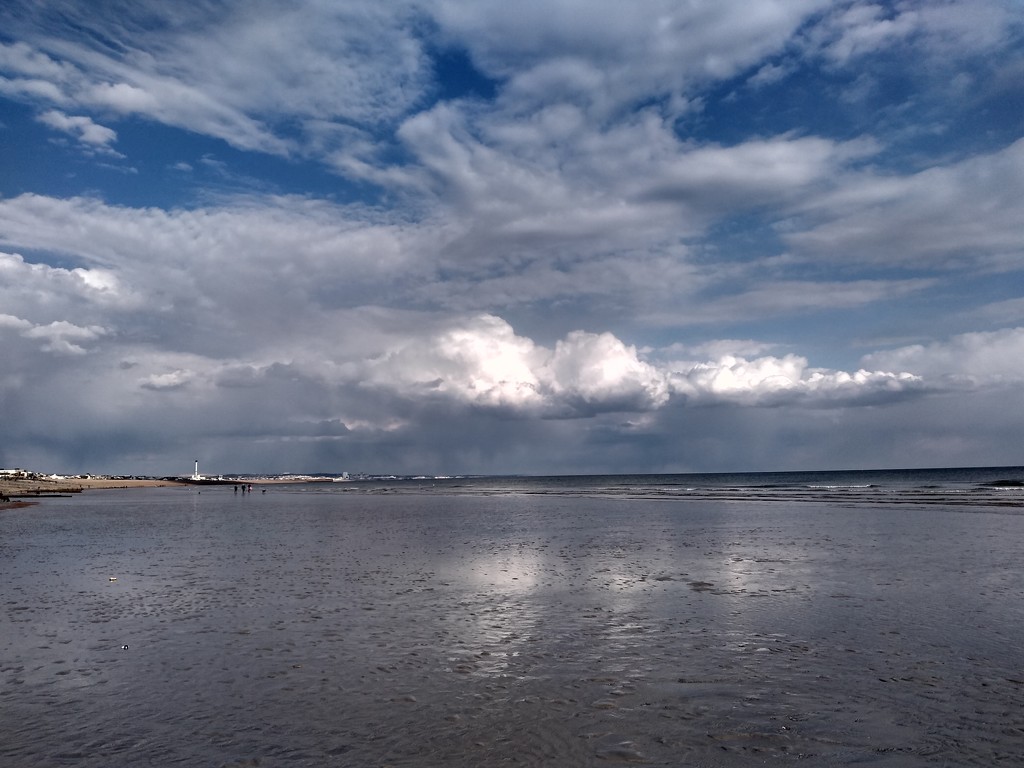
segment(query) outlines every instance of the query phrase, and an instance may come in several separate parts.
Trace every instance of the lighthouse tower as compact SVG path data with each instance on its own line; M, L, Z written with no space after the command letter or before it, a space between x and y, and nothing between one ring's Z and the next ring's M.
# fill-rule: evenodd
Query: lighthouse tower
M198 480L202 479L199 473L199 463L197 458L195 461L195 468L194 473L191 479L194 480Z

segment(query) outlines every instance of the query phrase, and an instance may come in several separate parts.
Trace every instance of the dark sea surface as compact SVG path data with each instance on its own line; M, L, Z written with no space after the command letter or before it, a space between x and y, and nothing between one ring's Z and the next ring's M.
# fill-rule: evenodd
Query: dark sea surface
M0 513L0 766L745 766L749 765L1020 766L1024 759L1024 468L975 470L532 478L464 478L274 485L242 495L229 486L96 491Z

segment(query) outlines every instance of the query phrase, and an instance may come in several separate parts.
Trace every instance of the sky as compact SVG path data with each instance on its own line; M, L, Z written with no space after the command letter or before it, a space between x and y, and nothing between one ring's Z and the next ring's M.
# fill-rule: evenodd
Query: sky
M1024 464L1024 7L1016 0L903 1L743 0L274 0L6 0L0 7L0 466L59 472L190 474L198 457L203 472L361 472L441 475L757 471Z

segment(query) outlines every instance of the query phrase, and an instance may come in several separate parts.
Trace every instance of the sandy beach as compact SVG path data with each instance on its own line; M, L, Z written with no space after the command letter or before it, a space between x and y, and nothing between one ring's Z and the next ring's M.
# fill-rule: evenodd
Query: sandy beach
M88 490L128 488L147 488L177 486L186 484L173 481L150 479L125 479L89 476L91 477L34 478L22 478L0 477L0 509L21 507L33 503L32 498L79 493Z

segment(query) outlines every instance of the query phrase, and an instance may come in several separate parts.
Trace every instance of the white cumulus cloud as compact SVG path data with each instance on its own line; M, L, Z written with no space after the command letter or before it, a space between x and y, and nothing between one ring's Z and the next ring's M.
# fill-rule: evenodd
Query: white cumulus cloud
M186 386L193 380L194 376L193 372L182 370L177 370L159 374L153 374L144 378L140 382L140 386L145 389L156 390L172 390L182 388Z
M373 385L400 390L405 396L440 395L465 403L510 409L525 414L559 415L624 410L646 410L664 405L669 395L664 375L638 357L637 350L608 333L596 334L575 331L549 349L517 334L506 321L491 315L481 315L454 322L453 326L409 342L381 357L370 366Z
M862 369L852 373L809 367L806 358L792 354L781 357L766 356L750 360L729 354L713 361L676 363L670 379L673 391L698 403L731 402L752 405L791 402L802 399L815 402L870 400L920 390L924 383L921 377L906 372L870 371Z
M57 110L49 110L39 115L37 119L42 123L54 129L73 136L81 145L90 150L113 156L123 157L114 150L109 146L117 140L117 135L115 131L105 126L97 124L89 116L71 116Z
M84 355L87 351L83 344L94 341L107 333L106 329L100 326L81 327L66 321L55 321L45 325L37 325L21 332L23 337L30 339L38 339L44 342L42 347L44 351L61 354Z
M625 344L611 333L596 334L576 331L557 342L546 366L550 379L550 386L555 395L601 410L647 410L664 405L668 399L668 386L664 374L651 365L639 359L636 348Z
M534 372L543 356L531 340L517 336L507 323L496 317L483 315L451 328L447 328L426 337L411 339L370 363L370 374L375 385L398 389L408 396L436 394L479 405L521 408L541 404L540 378Z
M503 408L526 415L570 416L606 412L647 412L665 407L674 396L694 404L729 403L754 406L803 401L815 404L834 402L881 401L925 390L925 380L913 373L862 369L852 373L810 367L806 358L795 355L749 359L727 354L715 360L658 363L646 361L636 349L609 333L571 332L549 349L517 334L507 322L489 314L456 321L451 327L403 343L371 362L364 385L390 389L407 397L434 396L475 405Z
M1016 383L1024 382L1024 326L993 331L959 334L948 340L912 345L868 355L862 361L864 365L906 370L928 378L937 379L948 377L973 384Z

